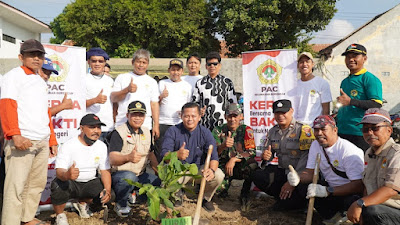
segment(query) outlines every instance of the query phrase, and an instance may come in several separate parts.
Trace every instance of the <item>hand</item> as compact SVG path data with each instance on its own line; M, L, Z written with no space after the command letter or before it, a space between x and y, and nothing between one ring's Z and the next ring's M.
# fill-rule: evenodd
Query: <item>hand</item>
M58 147L56 144L55 146L51 146L50 148L49 157L51 158L57 156L58 151Z
M154 138L154 140L157 140L158 139L160 135L159 126L155 126L155 124L152 129L152 135Z
M328 193L326 187L319 184L314 184L310 183L308 187L307 194L306 198L308 199L312 197L327 197L328 195Z
M24 137L20 135L14 135L13 134L12 139L17 150L26 150L33 146L30 140L30 139Z
M127 89L129 93L133 93L137 91L137 86L134 82L133 84L133 78L131 78L131 81L127 88Z
M179 160L185 160L189 155L189 151L190 150L186 149L185 148L186 143L184 141L183 144L177 152L177 156Z
M290 171L287 175L287 179L290 185L294 187L295 187L299 184L300 180L300 178L298 174L295 170L292 165L289 165L289 169Z
M107 101L107 96L105 95L103 95L103 89L101 89L100 93L99 93L97 97L96 95L96 103L103 104Z
M68 179L71 180L76 180L78 178L79 174L79 168L75 168L76 164L75 161L74 161L72 166L68 169L67 174L68 172Z
M228 162L225 167L225 171L228 176L233 176L233 170L235 166L235 164L238 159L236 157L232 157Z
M141 159L142 156L137 152L137 145L135 145L134 149L132 151L129 155L129 161L133 163L138 163Z
M290 198L295 188L295 187L292 186L287 182L282 186L280 194L280 199L284 200Z
M64 110L69 109L73 109L73 104L72 100L67 98L67 93L65 93L64 97L61 103L61 106L62 104Z
M161 100L162 99L168 97L169 93L166 86L165 85L164 89L160 95Z
M206 179L206 181L210 181L214 179L215 175L212 169L208 168L210 169L204 170L202 170L203 177L207 178Z
M111 197L111 193L110 190L108 190L104 189L100 194L100 196L99 196L101 199L101 203L108 203L106 202L110 201Z
M266 161L268 161L272 156L271 146L270 144L266 150L265 149L262 155L262 159Z
M233 137L232 139L232 134L229 130L228 132L228 136L225 140L224 143L223 143L226 148L230 148L233 147L234 141Z
M205 114L206 110L206 106L205 105L202 109L201 107L200 113L201 111L201 116L202 118Z
M347 217L352 223L357 224L362 224L361 222L362 216L361 218L362 209L356 202L355 200L349 208L347 212Z
M341 103L344 106L350 105L351 98L342 90L344 89L340 89L340 93L342 94L338 97L337 96L337 101Z

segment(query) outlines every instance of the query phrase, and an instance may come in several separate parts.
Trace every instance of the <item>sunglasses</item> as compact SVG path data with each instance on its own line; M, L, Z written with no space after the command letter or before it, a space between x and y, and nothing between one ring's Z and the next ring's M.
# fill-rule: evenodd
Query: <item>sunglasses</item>
M97 63L95 62L103 63L106 61L102 60L91 60L90 59L91 63Z
M381 126L365 127L364 127L361 129L363 133L367 133L371 130L374 132L378 131L381 127L389 127L389 125L381 125Z
M211 66L212 65L216 66L220 63L219 62L216 62L212 63L207 63L207 66Z

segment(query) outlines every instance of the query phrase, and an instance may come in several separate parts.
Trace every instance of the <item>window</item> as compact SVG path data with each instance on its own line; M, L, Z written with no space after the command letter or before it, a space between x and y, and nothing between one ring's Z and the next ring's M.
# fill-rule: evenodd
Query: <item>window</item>
M382 72L382 74L381 72L382 76L390 76L390 72Z
M6 41L10 42L14 44L16 44L16 39L15 38L5 34L2 35L4 41Z

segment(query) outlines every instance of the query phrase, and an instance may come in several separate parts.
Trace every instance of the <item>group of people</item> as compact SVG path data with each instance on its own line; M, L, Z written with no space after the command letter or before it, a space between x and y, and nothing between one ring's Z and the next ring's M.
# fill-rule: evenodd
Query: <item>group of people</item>
M296 88L297 107L292 107L292 102L283 98L272 103L276 125L269 130L261 157L262 161L260 167L255 159L256 147L252 128L243 124L243 110L237 102L233 82L228 78L220 74L221 58L218 52L209 52L206 57L207 76L200 76L201 57L195 53L188 56L186 63L189 74L183 77L184 63L179 59L171 60L168 67L169 79L157 82L147 74L151 54L142 48L134 53L132 61L133 71L120 75L114 80L106 74L108 55L102 48L91 48L85 56L91 71L85 75L86 89L86 115L80 120L80 134L69 139L58 149L50 118L59 112L72 108L72 102L66 95L60 105L48 110L47 103L47 82L52 73L57 73L40 42L31 39L22 43L19 57L23 65L13 69L5 75L1 86L0 115L5 140L4 149L5 174L2 224L48 224L35 218L36 209L47 178L47 160L49 155L56 156L56 177L51 184L51 199L56 215L56 224L67 225L68 221L64 209L69 199L82 219L93 216L89 206L93 202L106 204L113 199L115 203L114 209L119 217L128 217L135 204L133 195L135 187L128 184L125 179L156 185L162 184L157 175L157 166L164 156L175 150L182 163L196 163L200 173L207 181L202 205L205 210L211 212L215 210L212 199L215 194L222 198L226 197L233 179L244 179L239 199L244 209L249 206L251 184L275 198L274 210L303 209L307 203L307 198L316 197L315 207L327 223L343 217L344 210L351 222L363 224L396 224L400 221L399 178L397 174L400 167L397 157L400 147L391 138L390 116L382 108L382 86L378 78L363 68L367 53L364 46L357 44L350 45L343 54L350 74L341 84L341 94L336 100L343 105L335 119L328 115L332 98L329 85L324 79L313 75L314 59L309 52L299 54L297 65L301 77ZM312 183L317 154L321 155L321 178L317 185ZM209 144L214 146L209 168L203 169ZM185 185L192 177L183 177L179 181ZM178 194L181 203L183 194L180 190ZM149 166L154 172L146 171ZM139 195L138 202L144 197Z

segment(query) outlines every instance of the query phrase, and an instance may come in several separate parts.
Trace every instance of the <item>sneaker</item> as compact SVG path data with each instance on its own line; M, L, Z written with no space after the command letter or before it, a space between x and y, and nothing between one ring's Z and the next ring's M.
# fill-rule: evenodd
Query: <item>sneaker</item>
M202 207L208 212L214 212L215 210L214 205L213 207L213 203L212 201L208 201L204 199L203 198Z
M137 196L135 190L133 193L128 196L127 206L128 205L129 207L133 207L135 204L139 204L138 203L136 196Z
M129 206L123 207L121 207L117 202L114 208L115 213L116 212L119 217L128 217L130 213L131 209Z
M183 202L184 192L181 188L175 195L178 199L179 200L175 200L175 202L174 206L178 207L181 206L182 206Z
M56 218L56 225L69 225L66 214L64 213L60 213L62 214L58 214Z
M72 203L74 207L77 211L80 217L83 218L89 218L94 215L93 214L90 210L89 207L90 206L86 203L84 203L82 204L78 202L73 202L75 203Z
M338 225L342 224L342 223L347 221L347 215L343 214L345 213L337 212L333 217L329 219L323 220L323 224L328 225Z

